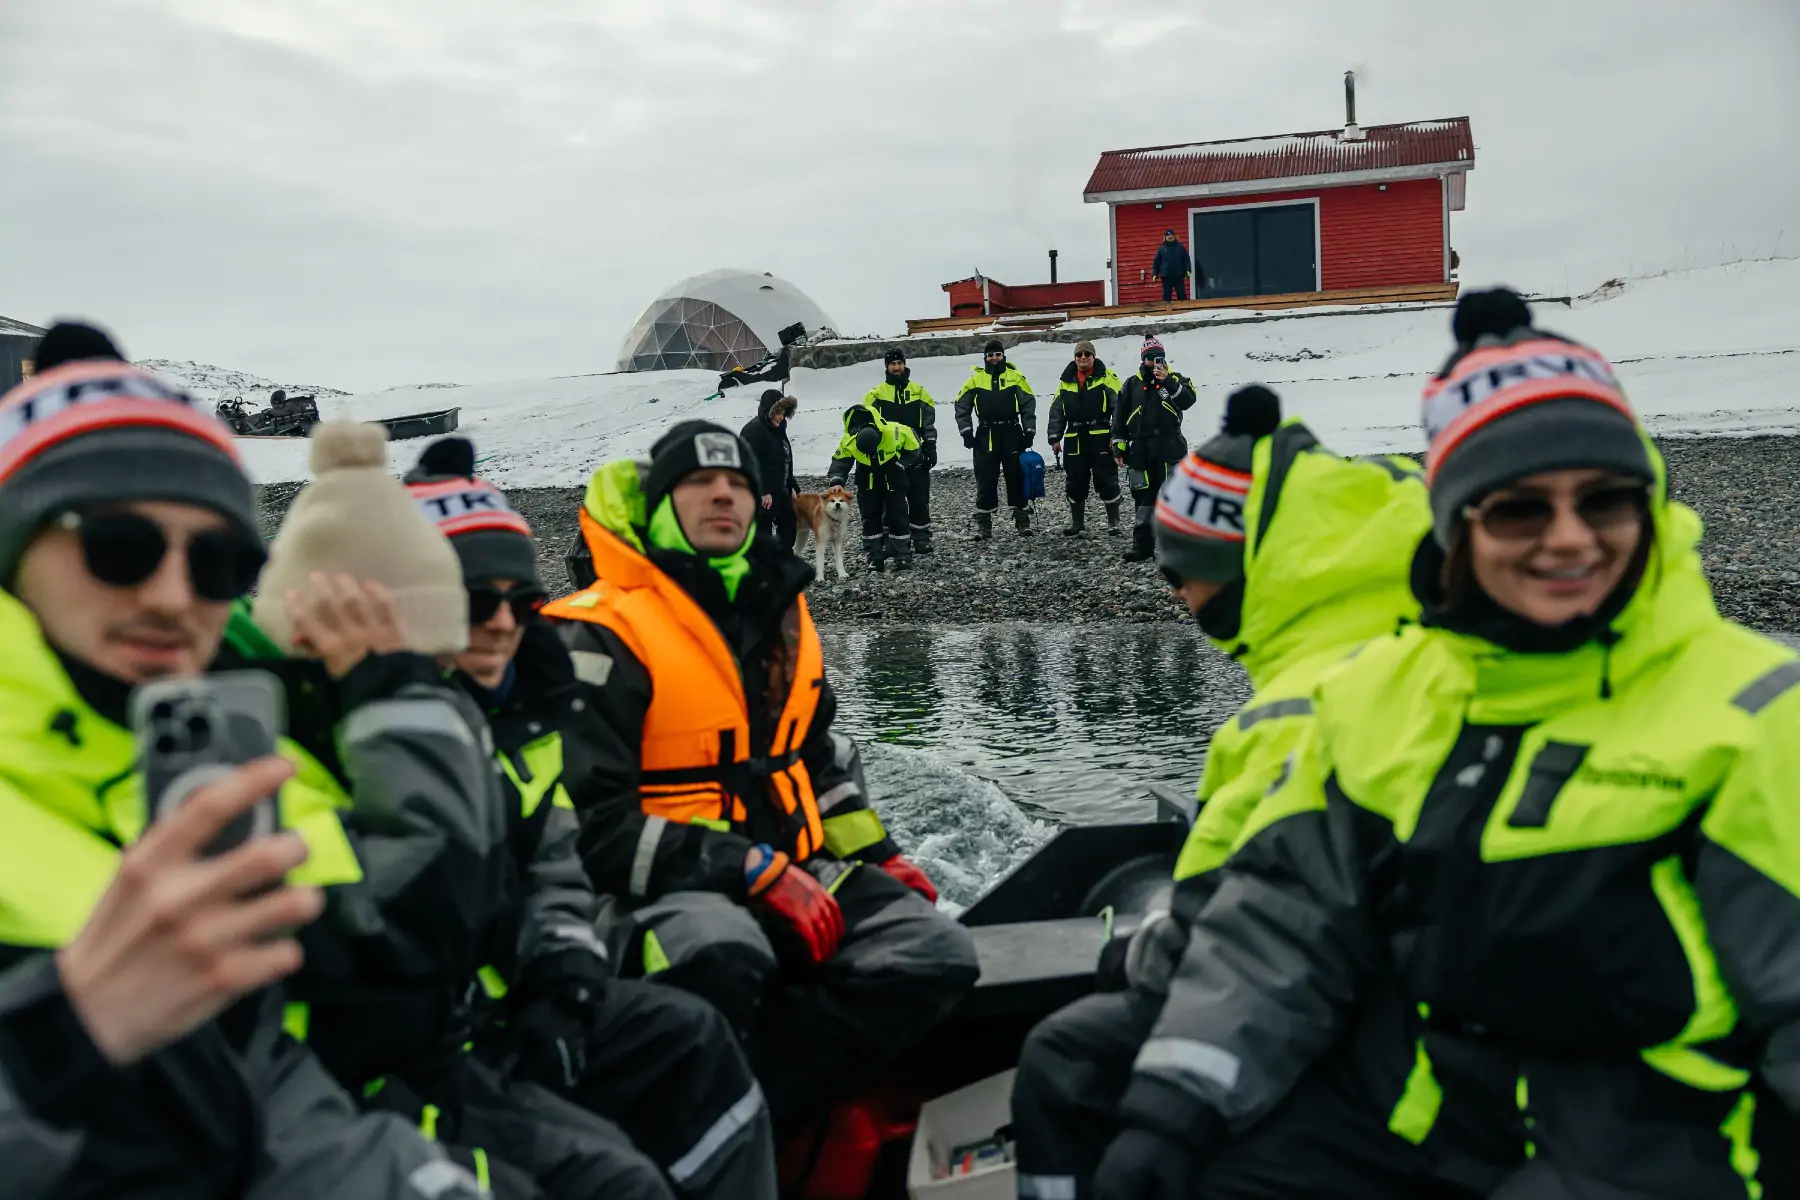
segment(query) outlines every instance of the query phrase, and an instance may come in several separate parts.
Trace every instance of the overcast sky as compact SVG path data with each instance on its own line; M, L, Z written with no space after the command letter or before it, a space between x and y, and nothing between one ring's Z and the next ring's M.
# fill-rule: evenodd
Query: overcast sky
M980 270L1005 282L1045 279L1047 248L1060 249L1062 278L1101 277L1107 256L1105 206L1081 203L1082 184L1103 149L1329 128L1342 123L1342 70L1357 67L1363 124L1471 115L1479 151L1466 210L1452 222L1465 280L1578 290L1612 275L1754 252L1800 253L1800 3L1778 0L778 0L0 0L0 313L33 322L82 313L113 327L131 355L190 359L355 390L412 382L509 379L610 370L626 328L650 299L680 277L725 265L772 271L797 283L850 333L895 332L906 318L947 312L940 283Z

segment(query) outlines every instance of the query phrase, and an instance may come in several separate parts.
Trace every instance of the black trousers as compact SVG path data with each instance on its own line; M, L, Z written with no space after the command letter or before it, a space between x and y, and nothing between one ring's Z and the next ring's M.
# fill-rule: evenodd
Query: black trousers
M637 910L639 925L654 936L668 965L653 978L695 991L721 1009L734 1027L747 1031L746 1051L768 1101L777 1140L787 1137L839 1100L857 1094L898 1061L973 988L979 969L972 943L961 926L875 866L858 865L834 892L847 928L835 955L819 967L795 952L784 927L762 922L754 912L717 893L675 892ZM836 866L815 861L800 869L828 870Z
M865 549L873 550L884 536L897 540L910 540L906 472L896 462L879 468L858 468L856 500L861 518Z
M575 1088L560 1080L534 1080L622 1128L636 1147L664 1170L681 1196L741 1200L775 1200L777 1187L768 1112L753 1072L725 1017L710 1003L677 988L631 979L609 981L595 1009L585 1052L585 1068ZM482 1051L493 1062L505 1041L494 1038Z
M908 522L915 534L920 530L929 531L931 522L930 509L931 477L930 468L922 462L906 471Z
M429 1136L455 1149L452 1156L467 1165L482 1158L529 1177L549 1200L589 1200L600 1195L628 1200L672 1200L676 1194L655 1163L633 1146L627 1134L610 1122L545 1089L509 1079L474 1056L464 1056L435 1078L399 1080L390 1076L365 1103L371 1108L397 1112L418 1124ZM502 1183L516 1177L504 1169L497 1173Z
M793 504L793 494L784 490L772 493L772 503L769 509L758 509L758 519L762 530L774 538L783 549L793 550L797 532L797 518Z
M1025 508L1023 496L1023 473L1018 449L986 449L987 434L979 434L974 451L974 470L976 482L976 512L993 514L999 508L999 482L1004 475L1007 505L1016 511ZM1003 447L1010 444L995 437L996 443Z
M1388 1131L1388 1112L1369 1098L1367 1072L1359 1069L1351 1050L1325 1058L1263 1121L1221 1144L1198 1168L1194 1200L1364 1200L1477 1200L1678 1200L1749 1195L1748 1182L1733 1164L1733 1155L1762 1149L1768 1168L1758 1173L1765 1200L1794 1200L1791 1166L1774 1149L1793 1135L1792 1120L1741 1092L1706 1092L1684 1086L1633 1059L1528 1059L1522 1062L1531 1153L1512 1145L1512 1103L1489 1110L1505 1130L1464 1131L1455 1163L1434 1133L1421 1147ZM1023 1050L1012 1098L1022 1197L1092 1196L1092 1174L1118 1126L1116 1115L1139 1050L1160 1015L1161 998L1136 990L1089 997L1054 1014L1034 1029ZM1751 1142L1735 1147L1733 1129Z
M1023 1050L1013 1092L1013 1117L1017 1141L1020 1197L1093 1197L1093 1176L1106 1147L1119 1130L1116 1113L1131 1078L1132 1066L1161 1009L1162 998L1136 990L1088 997L1054 1014L1032 1032ZM1200 1169L1192 1200L1477 1200L1478 1195L1432 1180L1424 1152L1386 1130L1384 1113L1378 1118L1321 1070L1306 1077L1279 1109L1246 1133L1223 1143Z
M1173 300L1184 300L1188 299L1187 290L1187 282L1185 277L1178 277L1174 278L1162 278L1162 301L1167 302Z
M1066 494L1071 504L1077 507L1084 505L1089 495L1090 485L1104 503L1110 504L1119 500L1120 490L1116 463L1099 438L1082 438L1084 444L1079 454L1071 450L1065 453L1063 462Z

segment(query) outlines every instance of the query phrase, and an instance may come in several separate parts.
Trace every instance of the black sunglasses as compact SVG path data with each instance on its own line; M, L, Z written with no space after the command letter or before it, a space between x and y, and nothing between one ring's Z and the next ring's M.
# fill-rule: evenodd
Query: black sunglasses
M1526 541L1538 539L1554 522L1562 505L1548 497L1539 495L1501 496L1465 509L1464 516L1497 540ZM1576 497L1572 505L1576 516L1597 533L1640 519L1648 508L1649 486L1640 482L1597 487Z
M153 578L171 551L171 538L156 520L130 511L92 513L65 512L56 519L56 526L77 534L87 570L97 581L120 589L138 586ZM233 530L217 528L188 537L183 548L190 585L197 596L208 602L227 602L243 596L252 588L267 558L261 546Z
M1092 358L1096 356L1093 351L1077 351L1074 355L1075 358Z
M503 604L511 608L515 622L522 625L532 621L548 601L547 595L540 590L528 589L503 592L490 588L468 588L468 609L470 625L475 626L484 624L493 618Z

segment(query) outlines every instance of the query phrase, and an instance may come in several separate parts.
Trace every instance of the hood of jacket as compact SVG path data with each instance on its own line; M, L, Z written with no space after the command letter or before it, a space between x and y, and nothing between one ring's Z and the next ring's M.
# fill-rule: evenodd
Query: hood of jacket
M1418 542L1431 529L1428 494L1420 475L1393 462L1341 458L1321 448L1303 423L1290 417L1274 434L1258 439L1253 452L1252 484L1246 507L1247 528L1241 621L1236 636L1213 642L1242 662L1257 688L1297 661L1328 651L1346 650L1372 637L1394 633L1402 622L1416 619L1420 607L1410 588L1411 561Z

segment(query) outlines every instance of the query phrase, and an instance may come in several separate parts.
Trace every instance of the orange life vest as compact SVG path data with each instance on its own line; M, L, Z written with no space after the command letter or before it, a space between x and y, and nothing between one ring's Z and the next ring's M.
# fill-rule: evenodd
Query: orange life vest
M677 822L753 829L768 822L752 820L752 805L763 804L783 831L782 846L797 862L810 857L824 845L824 831L812 780L798 752L814 718L823 682L822 647L803 596L797 600L798 633L791 684L770 745L752 747L748 704L737 662L712 620L677 583L584 511L579 516L598 579L591 587L553 602L541 611L549 618L593 623L610 629L649 671L652 697L642 730L639 793L643 813Z

